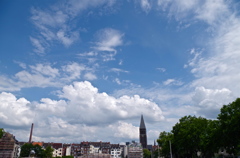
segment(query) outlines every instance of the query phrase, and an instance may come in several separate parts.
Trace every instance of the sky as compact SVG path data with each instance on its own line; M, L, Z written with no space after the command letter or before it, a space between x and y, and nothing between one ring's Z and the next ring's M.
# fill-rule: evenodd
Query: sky
M165 131L169 132L181 117L188 115L201 116L210 119L216 119L222 106L230 103L240 96L240 64L238 60L240 56L240 3L236 0L110 0L19 0L0 0L0 127L15 135L19 141L28 141L31 124L34 122L33 141L76 143L84 141L102 141L114 143L128 142L134 140L139 141L139 128L141 115L143 115L147 130L148 144L153 144L161 132Z

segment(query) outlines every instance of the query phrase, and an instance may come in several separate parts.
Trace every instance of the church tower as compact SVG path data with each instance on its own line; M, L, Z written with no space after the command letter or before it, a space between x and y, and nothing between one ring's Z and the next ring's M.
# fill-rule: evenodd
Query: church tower
M143 148L147 148L147 140L146 127L144 122L143 115L141 115L141 120L139 130L139 137L140 143L141 143Z

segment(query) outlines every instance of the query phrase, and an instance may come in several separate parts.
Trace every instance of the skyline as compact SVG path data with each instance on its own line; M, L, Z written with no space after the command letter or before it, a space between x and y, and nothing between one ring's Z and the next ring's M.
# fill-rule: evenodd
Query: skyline
M87 140L102 141L117 143L139 139L138 129L141 115L143 114L147 130L148 142L153 143L161 131L170 131L180 118L186 115L193 115L205 117L209 119L216 119L222 106L231 102L240 96L239 87L240 75L240 64L237 60L240 55L240 27L239 2L235 0L187 0L183 1L177 0L125 0L121 1L113 0L72 0L48 1L26 0L22 1L12 0L1 0L0 5L0 50L1 54L0 63L0 126L16 136L21 141L28 140L30 124L36 124L32 139L36 141L71 142L75 141L79 142Z

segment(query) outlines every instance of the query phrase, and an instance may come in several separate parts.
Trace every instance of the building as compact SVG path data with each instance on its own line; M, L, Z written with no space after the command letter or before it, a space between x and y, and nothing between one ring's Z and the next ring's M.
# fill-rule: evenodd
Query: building
M142 145L142 147L146 149L147 147L147 139L146 128L145 123L143 117L143 115L141 115L141 118L139 130L139 141Z
M81 144L78 144L75 143L71 144L71 156L78 157L82 155L81 152Z
M6 133L5 132L0 140L0 157L3 158L17 158L19 155L20 147L18 143L18 142L13 135L7 132Z
M111 149L110 153L112 158L118 158L122 157L123 150L120 146L119 144L111 144Z
M51 147L54 149L53 153L53 157L62 157L63 155L63 144L61 143L52 143Z
M71 144L63 144L63 149L62 156L70 156L71 154Z
M143 158L143 148L141 144L142 143L137 143L133 141L132 143L128 145L128 158Z

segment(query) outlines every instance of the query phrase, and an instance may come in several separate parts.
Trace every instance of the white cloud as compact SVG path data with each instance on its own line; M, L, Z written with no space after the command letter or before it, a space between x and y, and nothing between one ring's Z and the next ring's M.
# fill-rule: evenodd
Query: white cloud
M148 0L141 0L141 6L144 11L147 12L151 9L151 6Z
M61 43L66 47L70 46L79 39L79 31L72 25L67 25L75 19L75 17L85 10L89 8L105 6L110 8L115 2L115 0L100 0L102 1L94 0L84 0L80 2L75 0L71 0L63 3L57 3L49 8L44 9L34 8L31 9L31 13L32 15L30 19L39 31L38 35L30 38L32 44L35 48L34 51L41 54L45 53L47 48L56 43L53 42L57 41Z
M21 88L38 87L42 87L55 86L59 86L59 84L53 80L55 79L51 77L45 77L45 76L41 74L33 73L33 74L28 72L24 70L24 71L19 72L15 74L15 77L17 81L15 82L18 83L18 87Z
M162 112L158 105L146 99L140 97L136 95L131 97L129 96L123 96L119 98L116 98L105 93L99 93L97 88L92 86L90 82L87 81L83 82L76 82L72 85L64 86L62 92L59 96L64 99L57 100L53 100L49 98L43 98L38 102L30 102L23 98L17 99L13 94L4 92L0 94L0 118L0 125L7 129L11 126L14 127L18 127L21 132L17 134L26 133L24 130L28 130L32 122L34 122L34 141L53 141L74 142L77 135L78 141L100 139L107 140L112 139L112 140L124 137L127 139L138 138L138 127L134 126L132 120L137 121L139 124L141 114L150 122L149 127L150 127L151 122L157 122L163 120ZM22 136L21 134L20 139L27 140L28 135ZM109 132L102 135L99 131ZM17 138L19 136L14 133Z
M118 73L122 72L125 73L129 73L129 71L124 70L117 68L111 68L110 71Z
M179 0L158 0L158 5L161 10L169 12L169 16L173 16L174 17L178 20L185 20L185 18L189 18L190 17L199 20L201 20L211 25L215 25L215 22L221 22L223 17L224 19L229 13L228 2L227 2L223 0L203 0L205 1L197 0L183 0L185 1Z
M75 62L69 64L68 65L62 66L62 70L65 72L66 72L65 80L71 81L76 79L80 79L80 78L82 71L83 71L87 68L83 65L81 65Z
M66 83L70 83L73 81L81 79L93 80L97 79L97 77L94 73L94 68L90 68L84 65L79 64L75 62L73 62L68 64L57 68L53 66L49 63L39 63L35 65L25 65L25 69L16 73L14 76L7 76L1 75L0 78L0 90L3 91L7 90L10 91L18 91L24 88L39 87L43 88L48 87L60 87L66 84Z
M96 37L97 39L96 44L97 45L93 47L98 51L101 51L116 52L116 51L115 47L119 46L123 44L122 38L124 34L123 35L120 31L110 28L105 28L107 29L103 29L98 32Z
M174 85L179 86L183 85L183 82L173 79L167 79L167 80L163 82L163 85L167 86L170 85Z
M31 103L24 98L21 98L17 99L14 95L10 93L3 92L1 93L0 94L0 123L1 125L17 127L22 126L24 127L28 125L33 121L34 113L33 114L28 104L30 104Z
M86 80L93 80L97 79L96 75L92 74L94 73L89 72L85 74L84 77Z
M120 138L118 137L122 138L137 139L139 138L139 127L134 126L130 123L120 121L116 124L108 126L113 130L114 134L114 136Z
M45 53L45 49L47 48L45 48L40 40L41 39L35 39L37 38L30 37L30 40L32 44L35 48L34 50L36 53L43 54Z
M54 77L59 76L59 70L55 68L53 68L48 64L36 64L35 66L31 65L30 67L32 72L37 74L41 74L46 76L50 76L54 78Z
M156 68L157 70L161 72L165 72L167 70L164 68Z
M238 43L240 42L240 30L239 28L240 22L239 18L234 15L227 18L219 27L217 31L216 29L217 35L212 39L211 46L212 51L210 57L201 57L200 60L196 60L192 67L192 73L199 78L192 82L192 86L196 87L201 86L205 87L207 89L219 89L226 88L230 90L236 96L240 96L239 89L240 87L238 83L240 79L239 71L240 63L236 60L240 57L239 54L240 47Z
M217 20L222 20L223 17L221 16L226 16L224 15L228 14L228 9L227 2L223 0L206 0L204 4L199 8L196 11L196 18L199 19L203 20L210 24L212 24Z
M70 35L66 35L66 32L62 30L60 30L57 32L57 36L58 38L64 45L65 46L67 47L71 45L73 42L78 40L79 34L77 31L73 32L70 33Z
M235 99L232 94L230 90L225 88L221 89L207 89L203 87L197 87L195 90L195 92L192 98L193 102L194 105L198 107L197 113L202 116L204 116L208 118L212 118L215 119L220 112L220 108L224 105L225 105L231 102Z

